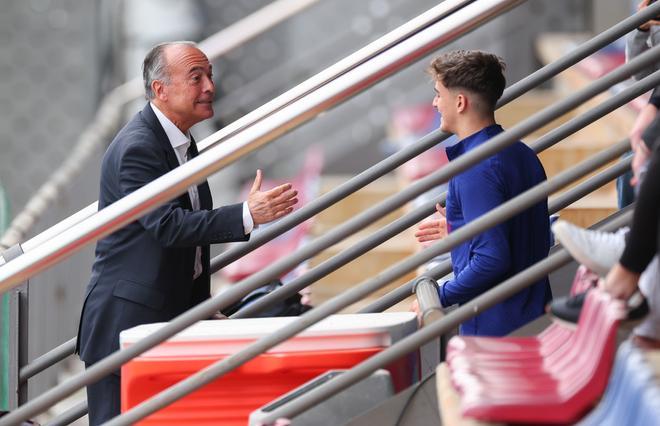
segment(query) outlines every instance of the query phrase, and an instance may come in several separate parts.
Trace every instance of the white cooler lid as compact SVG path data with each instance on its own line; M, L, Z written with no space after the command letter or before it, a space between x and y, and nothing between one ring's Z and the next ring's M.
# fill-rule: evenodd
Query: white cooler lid
M393 312L391 313L356 314L332 315L307 329L296 336L268 351L272 353L326 350L353 349L390 346L395 341L417 330L416 315L412 312ZM225 355L235 353L254 341L294 322L299 317L275 317L269 318L238 319L201 321L172 337L162 344L146 352L140 357L176 357L188 355ZM120 332L120 342L122 349L165 326L168 323L154 323L134 327Z

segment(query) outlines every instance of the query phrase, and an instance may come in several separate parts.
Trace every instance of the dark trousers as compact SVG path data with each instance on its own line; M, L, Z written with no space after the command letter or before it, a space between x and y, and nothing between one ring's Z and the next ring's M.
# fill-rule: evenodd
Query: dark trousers
M120 413L120 378L119 374L113 373L92 384L87 386L87 396L89 423L90 426L100 425L105 422L119 415ZM86 368L90 368L93 364L85 363Z

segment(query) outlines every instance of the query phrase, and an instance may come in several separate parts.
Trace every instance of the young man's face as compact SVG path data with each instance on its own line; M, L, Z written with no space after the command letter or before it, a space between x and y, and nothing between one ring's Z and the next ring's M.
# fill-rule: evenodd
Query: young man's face
M434 88L435 96L433 100L433 105L441 115L441 119L440 130L450 133L455 133L456 120L458 115L457 106L457 94L456 94L448 89L437 79Z

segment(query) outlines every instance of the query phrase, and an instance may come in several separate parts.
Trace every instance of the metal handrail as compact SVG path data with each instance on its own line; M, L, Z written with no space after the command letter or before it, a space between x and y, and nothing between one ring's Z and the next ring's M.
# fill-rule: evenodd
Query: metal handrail
M24 208L13 220L10 227L0 238L0 252L20 242L52 202L56 199L59 192L79 171L95 149L99 148L112 134L121 121L121 111L124 106L144 94L141 78L135 78L113 89L102 101L93 121L81 134L69 157L34 194ZM199 43L201 47L211 59L216 59L283 21L317 2L319 0L276 0ZM43 232L27 243L29 249L64 231L73 224L97 212L97 203L95 202L70 217ZM0 258L0 266L5 261Z
M615 164L598 173L572 188L566 191L556 198L548 202L548 210L550 215L554 214L621 175L630 169L632 158L626 157ZM357 313L373 313L382 312L387 309L409 297L413 294L415 279L413 279L382 296L368 305L360 309ZM425 276L436 280L440 279L452 271L452 265L449 259L424 272L419 276ZM620 154L612 153L612 160Z
M68 425L77 420L88 414L88 405L86 400L80 402L59 415L50 420L48 423L44 424L44 426L63 426Z
M75 352L76 336L42 355L20 369L19 374L19 383L23 384L27 382L28 379L71 355Z
M399 218L338 254L324 261L301 276L247 306L231 316L231 318L246 318L259 312L272 303L283 300L331 273L425 218L434 213L436 203L444 204L446 197L446 191L410 212ZM583 114L568 121L540 138L530 145L537 154L552 146L571 134L578 131L635 98L660 84L660 75L653 74L627 88ZM336 239L326 233L326 241L321 248L326 248L336 243ZM359 225L352 229L360 229Z
M650 6L627 18L578 46L569 53L525 78L509 88L498 102L498 108L578 62L589 55L624 35L660 12L660 4ZM212 270L217 271L240 257L278 236L317 213L322 209L333 204L319 203L317 208L308 210L302 215L302 209L298 211L301 215L290 215L284 220L280 221L255 237L248 243L233 248L216 258L212 264ZM393 160L386 164L390 159L385 160L342 185L341 191L337 191L337 195L344 193L352 193L378 177L391 170L436 143L446 138L447 134L436 131L429 135L438 139L427 144L408 147L396 154L397 158L389 157ZM81 219L93 215L97 210L97 205L94 203L80 212L79 218L64 225L59 224L54 226L57 230L48 229L41 234L23 243L23 251L27 252L37 245L66 229ZM428 11L417 18L420 25L429 18L421 18L432 11ZM385 49L384 41L380 47L374 46L374 53L379 49ZM386 38L403 27L400 27L384 37ZM391 35L391 41L397 40L396 36ZM343 60L350 64L349 58ZM366 52L363 57L368 58ZM379 43L380 39L373 43ZM309 81L318 77L312 77ZM246 124L240 124L239 128ZM373 175L374 179L368 179ZM380 171L374 170L378 167Z
M0 270L0 291L4 292L35 274L72 255L86 245L103 237L186 191L189 186L198 184L208 176L295 127L401 69L435 49L445 44L489 19L521 2L520 0L481 0L467 6L391 48L386 55L379 55L313 92L300 101L287 106L255 125L234 136L101 210L93 216L75 225L66 232L5 264ZM210 139L215 140L213 134Z
M483 311L508 298L512 295L528 287L533 283L570 262L572 258L568 252L562 248L550 256L492 288L447 314L439 320L417 331L355 366L348 371L311 390L283 406L272 411L261 421L267 424L274 422L278 418L292 418L314 405L324 400L364 378L379 368L386 366L423 345L444 334ZM632 211L628 210L610 222L599 228L600 231L613 231L629 223L632 218ZM107 424L114 425L114 421Z
M198 143L198 148L201 153L252 126L267 117L300 99L396 45L475 0L447 0L402 25L310 78L223 128ZM23 243L23 251L27 252L82 220L93 215L98 211L96 201L77 213L75 220L69 218L53 226L34 238ZM240 26L230 27L200 43L200 47L206 51L207 47L218 43L222 36L230 41L221 53L225 53L239 44L231 41L231 37L244 37L239 40L246 40L244 34L254 36L251 22L260 20L264 16L259 10L258 20L251 15L240 22ZM281 5L267 5L265 16L274 13L281 15ZM132 81L137 90L140 79Z
M383 271L377 277L369 279L309 311L287 325L259 339L237 352L202 369L106 423L107 426L115 426L131 424L168 405L220 377L329 316L352 304L394 280L399 278L422 264L496 225L503 222L544 199L551 193L565 186L574 180L591 172L596 164L606 164L614 153L620 154L628 148L629 141L622 141L587 160L528 190L453 232L435 244ZM462 155L466 156L477 150L485 150L486 143L478 148ZM172 325L171 323L141 341L146 340ZM475 315L480 311L476 310L471 315Z
M270 226L261 233L257 234L247 243L239 245L212 259L211 270L214 272L304 221L387 173L445 139L449 135L436 130L415 144L406 147L324 195ZM553 62L506 89L498 104L498 108L502 106L531 89L534 85L546 80L591 53L583 47L586 43L571 52L569 61ZM22 244L23 251L28 251L74 225L97 211L96 202ZM28 370L32 363L23 369L20 377L30 377L73 353L75 349L75 337L65 345L68 351L53 358L51 364L37 367L38 371L33 373ZM610 42L613 37L618 35L621 30L614 27L593 38L590 48L597 49ZM59 349L59 347L41 356L48 358L49 353Z
M616 95L611 99L603 103L593 110L598 113L591 112L586 113L566 123L538 140L532 147L537 153L549 147L563 137L582 128L618 106L637 96L639 91L643 92L648 87L653 87L657 84L651 75ZM266 305L309 285L291 282L285 287L263 298L232 316L234 318L242 318L258 311ZM412 283L407 283L404 287L394 290L394 294L384 296L382 301L377 301L364 308L359 312L374 312L382 310L410 296ZM438 275L434 275L429 271L429 276L437 279L451 271L451 263L441 265ZM313 282L319 277L305 274L305 283ZM419 217L424 217L433 212L434 203L429 203L428 212L423 214ZM400 228L393 226L392 236L411 225ZM69 353L64 356L72 354L76 344L67 345ZM25 374L21 369L21 381L32 376ZM346 257L353 255L349 252L341 254ZM415 216L411 223L416 223L419 219ZM38 372L49 366L45 364ZM55 358L54 363L64 358ZM340 265L331 270L337 269Z
M148 207L152 208L179 193L185 192L187 187L228 163L252 147L269 140L315 114L321 108L327 108L359 90L400 69L405 65L521 2L516 0L502 1L482 1L471 4L394 47L385 55L381 55L330 83L307 97L299 105L294 104L274 114L255 126L190 161L164 176L99 212L94 216L71 228L55 247L42 248L45 244L8 263L0 269L0 288L4 290L11 285L12 280L21 280L66 256L63 251L68 247L70 255L78 246L97 239L146 211ZM15 410L0 421L0 425L31 416L79 388L95 381L117 369L103 370L107 366L114 363L118 366L165 339L158 332L126 349L119 351L100 361L84 373L54 388ZM198 305L171 322L167 332L174 334L186 327L178 328L182 322L190 321L189 325L203 318L207 318L216 308L208 313L204 312L214 305L216 300L212 299ZM143 205L149 199L148 206Z

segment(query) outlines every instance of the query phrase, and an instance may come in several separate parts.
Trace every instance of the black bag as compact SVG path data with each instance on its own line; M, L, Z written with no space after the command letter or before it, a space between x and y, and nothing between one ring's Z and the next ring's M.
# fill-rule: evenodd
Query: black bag
M301 295L297 292L285 299L271 304L257 313L250 316L254 318L292 316L298 316L313 308L309 305L305 305L301 303ZM274 280L250 293L238 302L222 310L222 313L227 316L233 315L241 309L253 303L257 300L269 294L282 287L283 283L279 280Z

